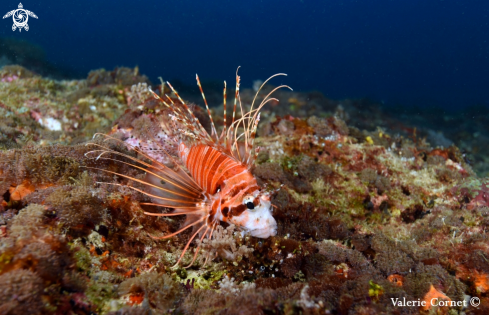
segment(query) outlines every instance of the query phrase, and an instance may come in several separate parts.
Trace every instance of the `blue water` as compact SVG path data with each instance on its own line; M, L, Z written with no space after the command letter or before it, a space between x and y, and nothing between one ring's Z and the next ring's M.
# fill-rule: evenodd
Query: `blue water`
M489 0L405 0L330 0L279 0L216 1L188 0L160 1L122 1L23 1L24 8L33 11L40 19L29 18L29 32L12 32L12 18L0 20L0 37L8 36L25 39L40 45L45 49L48 59L60 67L70 67L84 74L93 69L103 67L109 70L116 66L137 66L156 83L158 75L168 79L180 79L192 84L197 71L202 78L234 81L234 71L239 64L244 86L250 86L253 80L266 78L275 72L285 72L290 76L282 80L298 90L319 90L331 98L369 97L385 104L399 105L440 106L449 110L476 104L489 105ZM2 14L17 8L18 1L4 0L0 6Z

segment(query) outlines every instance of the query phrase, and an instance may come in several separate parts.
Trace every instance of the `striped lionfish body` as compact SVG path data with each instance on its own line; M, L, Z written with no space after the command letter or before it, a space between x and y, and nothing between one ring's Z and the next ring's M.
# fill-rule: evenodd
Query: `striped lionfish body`
M260 188L248 168L227 155L220 150L206 145L198 145L181 151L181 157L195 180L207 193L214 197L211 202L210 221L217 220L234 224L256 237L265 238L276 235L276 223L270 212L270 204L268 196L260 193Z
M254 109L254 103L263 85L272 78L281 74L277 74L265 81L258 91L248 112L244 112L239 95L239 86L240 78L236 74L236 89L232 121L228 128L226 124L226 82L224 86L224 126L219 136L213 121L198 76L197 82L202 94L212 126L211 135L206 131L191 109L181 98L169 83L173 95L160 96L148 89L152 96L162 107L143 117L149 124L142 133L140 129L136 138L131 128L119 129L122 138L103 134L104 141L118 141L139 154L137 158L111 149L103 144L90 143L99 148L86 154L102 159L116 160L147 173L143 179L136 178L106 170L103 171L129 179L133 184L106 183L128 187L149 197L152 201L140 204L162 207L162 211L158 213L145 212L145 214L155 216L170 216L185 215L186 219L183 225L178 231L155 239L162 239L174 236L192 227L193 231L191 236L176 264L178 264L194 239L199 238L201 242L205 237L212 238L213 231L222 221L235 225L243 232L259 238L267 238L276 234L277 224L273 217L269 193L261 191L251 171L259 149L253 146L261 108L268 102L275 99L269 96L278 89L287 86L283 85L275 88ZM110 153L130 160L129 163L106 155ZM235 119L237 104L239 104L241 115L240 119ZM190 266L195 261L199 248L197 248Z

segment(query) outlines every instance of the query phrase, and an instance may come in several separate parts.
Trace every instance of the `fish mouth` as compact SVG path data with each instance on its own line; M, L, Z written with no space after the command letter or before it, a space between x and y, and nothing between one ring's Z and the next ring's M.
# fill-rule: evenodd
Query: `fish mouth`
M275 236L277 233L277 229L276 225L275 227L269 226L271 227L268 227L257 229L250 231L251 236L261 238L267 238L271 236Z

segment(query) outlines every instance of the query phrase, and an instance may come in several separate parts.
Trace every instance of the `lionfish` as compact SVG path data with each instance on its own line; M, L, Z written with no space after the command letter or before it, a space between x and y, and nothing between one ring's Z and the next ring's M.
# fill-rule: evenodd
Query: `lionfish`
M211 134L208 133L189 106L182 99L170 83L166 82L174 95L159 96L149 88L148 90L163 110L155 110L147 115L153 124L144 137L131 135L130 129L120 130L125 138L121 140L114 136L97 133L105 138L102 144L88 143L99 148L87 153L87 156L117 161L146 172L145 178L141 179L99 168L94 169L125 178L145 188L139 188L129 184L104 183L127 187L148 196L152 202L140 202L140 204L161 207L167 211L161 213L143 212L147 215L163 217L186 215L186 220L178 231L161 237L150 236L155 239L164 239L172 237L192 227L193 231L175 266L179 264L191 243L198 236L200 241L189 267L193 264L204 238L212 238L213 232L221 221L236 225L242 232L258 238L266 238L277 235L277 224L272 215L272 207L269 192L262 191L251 171L259 151L255 144L257 126L260 119L260 111L269 101L279 101L271 96L277 89L286 88L292 90L289 86L283 85L273 88L255 109L255 102L264 85L272 78L286 74L280 73L272 76L262 83L255 95L249 111L244 112L239 92L240 78L236 71L236 86L231 124L227 128L226 117L226 84L224 80L223 99L223 130L218 134L198 76L196 78L211 124ZM107 141L114 141L122 143L142 157L136 157L116 151L103 144ZM128 162L105 156L110 153L125 158ZM235 117L238 103L241 111L241 118Z

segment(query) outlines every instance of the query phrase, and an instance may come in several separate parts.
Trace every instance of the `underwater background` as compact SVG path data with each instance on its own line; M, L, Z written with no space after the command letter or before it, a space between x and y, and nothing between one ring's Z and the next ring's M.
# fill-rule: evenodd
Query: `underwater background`
M38 15L39 19L30 18L31 29L27 32L11 32L11 18L2 20L0 36L29 41L40 46L45 52L46 60L59 69L72 70L72 76L85 76L88 71L98 68L112 69L116 66L137 66L154 82L159 75L166 80L177 79L194 86L193 74L197 72L201 77L218 82L233 80L234 69L241 64L244 86L251 87L252 80L265 79L272 73L283 72L288 74L287 83L297 91L319 90L332 99L368 97L391 106L436 106L443 110L455 110L474 105L489 105L487 78L489 74L489 4L484 0L462 1L396 1L384 0L362 1L274 1L191 1L87 1L72 3L52 0L25 2L24 6ZM5 13L17 7L18 3L5 1L1 6ZM18 51L17 58L22 58L22 52Z
M0 315L12 314L489 314L489 65L489 2L479 0L343 1L279 0L219 1L72 1L22 1L23 10L31 11L26 29L12 31L12 15L0 20ZM179 230L185 218L147 216L162 209L147 204L149 196L128 187L142 187L146 171L126 164L142 156L116 140L104 142L100 132L125 141L147 141L157 130L155 120L170 113L149 91L148 87L180 108L180 101L165 81L171 81L207 133L212 127L194 76L198 72L217 130L223 130L223 81L227 81L228 127L230 122L238 66L241 80L240 99L246 113L256 95L259 102L278 85L286 84L294 90L279 89L262 111L255 144L260 147L251 171L259 186L269 194L278 234L262 239L238 232L241 227L222 223L211 239L191 242L187 254L185 247L192 235L190 229L169 239L156 240L151 236L163 236ZM96 146L103 146L120 161L94 157ZM21 8L18 2L1 1L2 16ZM182 254L184 266L190 263L198 245L201 249L192 267L173 266ZM260 89L260 85L274 73L287 73L270 81ZM426 302L422 305L407 306L404 301ZM431 306L432 298L444 303Z

